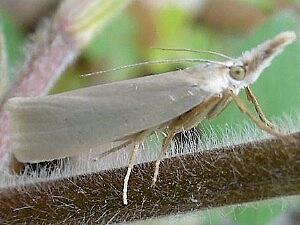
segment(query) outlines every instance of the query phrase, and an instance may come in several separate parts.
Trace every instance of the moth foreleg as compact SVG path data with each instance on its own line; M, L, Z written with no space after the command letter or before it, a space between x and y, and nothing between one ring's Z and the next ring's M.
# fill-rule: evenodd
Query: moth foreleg
M258 127L267 132L281 139L285 140L285 134L284 134L280 132L275 129L268 126L263 122L255 117L251 113L239 97L235 95L232 91L229 91L229 93L231 96L233 100L241 111L247 115Z
M246 87L245 90L247 97L248 101L249 101L253 104L256 111L261 121L271 128L275 128L275 126L267 119L262 110L255 96L251 90L250 87Z

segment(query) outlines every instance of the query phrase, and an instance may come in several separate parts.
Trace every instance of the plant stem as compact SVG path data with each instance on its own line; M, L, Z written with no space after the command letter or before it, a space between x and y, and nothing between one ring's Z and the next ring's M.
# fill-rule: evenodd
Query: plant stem
M123 181L127 168L114 169L92 174L82 175L45 182L36 183L31 185L0 190L0 218L1 224L25 223L37 224L46 223L93 223L106 224L112 222L126 222L205 209L267 199L282 196L300 194L300 132L289 135L295 139L285 144L277 139L269 139L258 142L246 143L234 146L178 156L164 160L161 165L159 178L154 189L150 187L155 162L142 163L134 167L129 181L128 194L128 205L123 205L122 197Z

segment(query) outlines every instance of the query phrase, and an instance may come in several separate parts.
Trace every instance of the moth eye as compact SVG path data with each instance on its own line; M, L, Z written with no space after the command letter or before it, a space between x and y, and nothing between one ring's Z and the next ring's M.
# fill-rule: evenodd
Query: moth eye
M230 67L230 75L233 79L238 80L243 80L245 77L246 72L244 68L240 66L235 66L237 67Z

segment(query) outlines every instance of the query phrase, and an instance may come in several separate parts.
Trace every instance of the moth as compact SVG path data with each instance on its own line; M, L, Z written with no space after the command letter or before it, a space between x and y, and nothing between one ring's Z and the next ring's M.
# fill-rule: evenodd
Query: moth
M102 150L103 155L116 151L127 146L132 146L127 174L124 179L123 196L123 202L127 205L127 188L130 174L133 167L137 151L145 139L156 131L163 131L168 134L163 141L161 153L156 162L152 185L156 182L158 176L160 162L167 153L174 135L183 130L189 130L205 119L211 119L219 115L230 102L234 102L259 128L277 137L281 138L285 135L267 120L249 86L255 82L262 72L281 51L295 40L296 36L293 31L285 31L236 58L227 58L223 61L200 60L200 64L186 69L117 82L89 87L54 95L34 97L16 97L10 99L7 106L10 116L12 125L10 138L11 144L10 148L12 153L19 162L30 163L49 161L56 159L75 156L106 143L119 143L114 148ZM238 96L240 90L245 90L249 100L254 106L257 116L252 114Z

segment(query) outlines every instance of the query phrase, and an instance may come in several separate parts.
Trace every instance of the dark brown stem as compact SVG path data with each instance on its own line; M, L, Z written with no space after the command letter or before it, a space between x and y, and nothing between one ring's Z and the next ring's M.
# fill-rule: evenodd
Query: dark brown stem
M179 156L164 160L161 165L159 178L154 189L150 187L154 166L153 162L141 164L134 167L129 183L128 196L128 205L123 205L122 197L123 181L127 168L115 169L53 181L44 182L20 187L5 189L0 191L0 224L16 224L20 223L40 224L44 223L59 224L72 224L76 222L88 224L98 223L103 224L114 222L125 222L193 211L272 198L282 196L300 194L300 132L289 135L295 139L284 145L280 140L270 139L254 143L247 143L235 146Z

